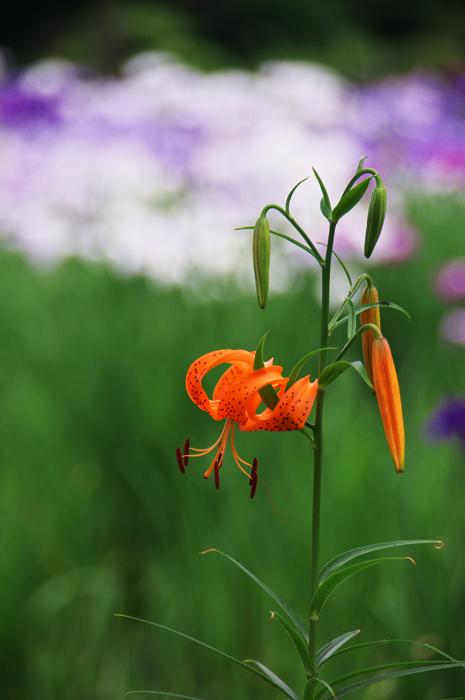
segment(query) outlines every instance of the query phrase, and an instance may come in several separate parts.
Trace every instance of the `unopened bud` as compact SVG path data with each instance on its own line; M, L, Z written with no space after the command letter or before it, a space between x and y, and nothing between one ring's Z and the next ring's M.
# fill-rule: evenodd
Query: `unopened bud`
M375 338L375 331L368 329L362 335L362 343L364 363L367 375L372 385L374 384L372 362L372 345ZM380 314L379 307L375 307L361 312L360 317L362 326L366 324L375 324L380 330ZM367 304L378 303L379 301L378 293L375 287L371 287L367 286L362 293L360 302L362 306Z
M253 235L253 262L257 297L260 308L265 309L268 294L269 284L270 250L270 232L269 223L266 216L260 216L255 225Z
M365 237L364 254L366 258L370 258L376 245L382 230L386 211L386 191L383 185L379 182L372 192L368 211L366 232Z
M388 343L384 337L373 341L372 349L373 357L373 375L377 398L383 424L388 444L397 472L404 472L404 456L405 444L404 429L400 394L397 376L391 352Z

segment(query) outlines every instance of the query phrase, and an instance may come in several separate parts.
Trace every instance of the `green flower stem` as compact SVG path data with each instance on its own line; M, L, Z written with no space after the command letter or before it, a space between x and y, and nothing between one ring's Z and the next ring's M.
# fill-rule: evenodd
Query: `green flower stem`
M334 315L329 324L329 334L330 336L335 327L340 317L345 310L349 301L353 298L360 287L365 280L369 288L373 287L373 283L370 275L365 273L360 276L353 285L349 291L346 297Z
M320 538L322 468L323 460L323 410L324 392L318 390L316 404L316 414L314 428L314 463L313 486L312 525L311 554L311 578L310 595L312 599L319 585L319 560ZM323 349L320 354L320 364L319 375L327 365L327 356L329 315L330 279L332 253L336 224L330 221L328 240L325 259L322 268L322 300L320 345ZM316 677L318 672L316 660L318 620L311 619L309 633L309 648L311 675Z
M322 469L323 445L322 425L323 411L323 404L325 392L318 390L316 404L317 402L314 436L314 467L313 490L312 517L311 567L311 579L310 598L312 599L315 592L319 584L319 559L320 537L321 505L321 491ZM317 676L316 652L317 654L317 638L318 620L310 619L309 638L309 649L311 676Z
M266 216L268 211L271 209L274 209L280 212L291 224L300 234L304 239L312 251L319 264L323 267L325 263L324 259L319 252L313 243L304 231L290 214L284 209L280 206L275 204L268 204L262 211L261 216Z

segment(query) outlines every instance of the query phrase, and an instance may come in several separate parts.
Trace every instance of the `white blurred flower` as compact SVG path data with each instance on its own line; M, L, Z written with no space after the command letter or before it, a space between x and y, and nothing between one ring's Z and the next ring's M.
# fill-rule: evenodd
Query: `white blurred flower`
M50 60L32 67L17 78L6 75L0 85L0 231L10 246L24 249L34 260L55 260L71 254L112 261L116 267L131 272L144 272L166 283L182 283L194 269L221 276L231 272L251 278L251 237L248 231L235 231L236 226L253 225L263 206L271 202L283 204L290 189L305 176L312 176L294 193L292 212L314 241L326 239L326 223L319 211L320 191L311 171L312 165L320 172L334 205L368 146L362 137L364 120L370 121L359 108L357 128L353 125L360 96L335 73L320 66L297 63L270 63L256 73L235 70L204 74L162 54L143 54L126 63L122 79L83 77L70 64ZM388 213L376 260L400 260L413 252L414 234L402 221L402 197L394 195L389 201L398 202ZM338 228L336 251L356 257L362 256L367 202L345 216ZM312 264L292 246L273 241L280 253L277 264L282 281L290 278L292 266ZM293 230L277 216L270 214L272 226L293 235ZM386 127L379 114L370 133L375 140L377 129ZM407 121L412 111L408 104L399 107ZM368 165L380 168L368 151Z

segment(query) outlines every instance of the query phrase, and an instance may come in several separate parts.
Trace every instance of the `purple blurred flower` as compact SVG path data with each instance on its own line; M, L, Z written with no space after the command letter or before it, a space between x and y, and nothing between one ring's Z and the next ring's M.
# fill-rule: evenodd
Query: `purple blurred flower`
M58 103L57 98L25 90L14 81L8 81L0 87L0 124L7 127L14 128L34 127L38 125L43 126L47 125L52 126L57 126L61 121L59 113L57 109Z
M465 258L454 260L443 266L437 275L435 285L438 295L447 301L456 301L465 298Z
M440 330L441 333L449 342L460 345L465 345L465 309L461 308L454 308L446 313L441 323Z
M465 450L465 397L451 397L444 402L433 414L427 422L425 426L425 436L428 440L435 441L451 439L457 437L460 441L461 445Z

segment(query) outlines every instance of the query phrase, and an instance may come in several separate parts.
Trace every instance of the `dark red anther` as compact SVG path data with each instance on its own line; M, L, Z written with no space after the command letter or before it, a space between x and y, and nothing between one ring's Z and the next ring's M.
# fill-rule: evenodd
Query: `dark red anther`
M219 474L219 470L218 461L215 461L214 465L215 485L217 490L218 490L220 485Z
M256 491L257 485L258 480L257 473L258 460L255 458L253 462L252 472L251 475L249 483L251 486L250 498L252 499L254 496Z
M176 451L176 455L179 467L182 473L185 473L185 469L182 456L181 451L179 447L177 447Z
M186 466L188 465L189 453L189 446L190 442L188 438L185 442L183 456L184 466Z

